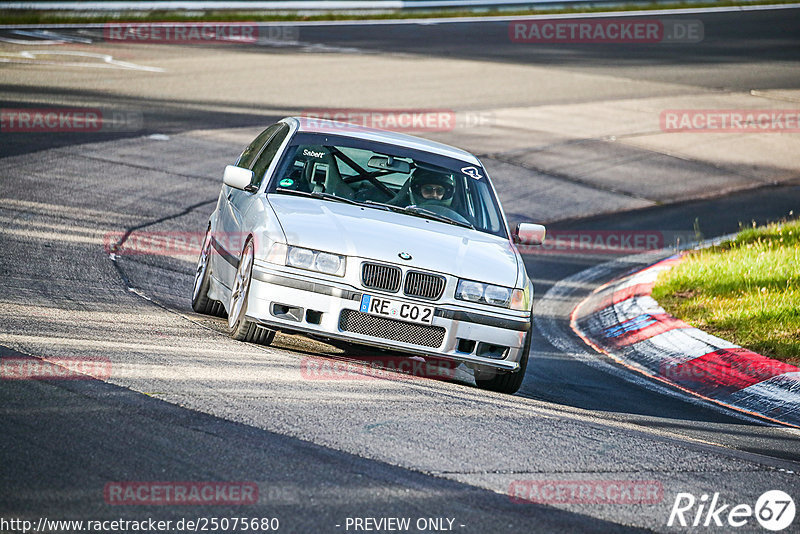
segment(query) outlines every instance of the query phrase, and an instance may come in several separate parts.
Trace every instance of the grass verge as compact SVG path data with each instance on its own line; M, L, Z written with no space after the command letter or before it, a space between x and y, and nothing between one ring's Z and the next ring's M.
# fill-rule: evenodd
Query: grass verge
M652 296L671 314L703 330L769 357L795 364L800 363L800 219L741 231L734 239L718 246L689 253L683 262L659 277Z
M20 24L24 25L47 24L124 22L196 22L203 21L226 22L281 22L343 20L382 20L490 16L512 16L630 11L712 7L791 4L798 0L731 0L662 2L637 2L621 5L591 5L568 7L519 9L503 8L420 10L411 10L361 13L353 11L343 12L306 12L206 10L190 11L174 11L156 10L105 12L26 10L0 10L0 24Z

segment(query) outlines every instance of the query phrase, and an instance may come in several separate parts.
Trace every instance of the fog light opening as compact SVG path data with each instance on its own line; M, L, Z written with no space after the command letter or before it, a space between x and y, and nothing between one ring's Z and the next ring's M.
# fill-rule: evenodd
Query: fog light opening
M304 309L300 307L296 307L278 303L272 303L270 311L272 315L278 318L299 322L302 321L304 314Z
M467 339L457 338L458 340L456 350L462 353L471 354L475 351L476 341Z
M477 351L477 356L495 359L504 359L510 347L505 346L486 343L482 342L478 344Z
M317 325L321 324L322 312L314 310L306 310L306 323L313 324Z

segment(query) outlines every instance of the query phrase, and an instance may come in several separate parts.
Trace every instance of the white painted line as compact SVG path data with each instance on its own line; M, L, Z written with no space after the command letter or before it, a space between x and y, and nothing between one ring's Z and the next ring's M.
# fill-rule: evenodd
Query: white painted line
M738 397L741 402L746 398L756 395L766 395L777 401L789 402L790 401L796 403L795 409L800 411L800 372L788 372L768 379L740 390L733 394L732 397Z
M352 20L354 21L309 21L285 22L266 22L257 24L273 25L324 26L372 25L449 24L489 22L502 22L538 20L634 17L646 16L651 18L666 15L675 15L753 11L784 9L800 9L800 3L757 6L731 6L704 8L690 8L643 10L608 12L585 13L502 16L450 17L411 19Z
M800 420L800 372L791 372L773 377L733 393L727 400L734 405L753 411L761 411L771 414L775 417L791 419L796 421Z
M0 36L0 41L5 42L11 44L15 44L27 46L36 45L42 46L43 45L56 45L65 44L65 41L59 40L44 40L40 39L34 40L25 40L9 38Z
M620 302L616 307L619 313L625 316L631 317L635 317L642 314L662 314L667 312L652 297L648 296L640 296Z
M35 37L41 39L47 39L56 40L62 42L74 42L84 44L91 44L92 40L90 39L64 35L58 34L52 31L43 29L44 30L14 30L12 33L29 37ZM35 43L37 41L31 41Z
M705 355L719 349L734 349L740 347L734 343L722 339L695 328L689 329L676 329L665 332L652 337L641 343L647 343L652 351L665 355L671 360L677 362L686 362Z
M134 63L116 60L111 55L77 51L24 51L16 53L0 53L0 63L40 65L87 68L106 68L128 70L134 70L152 72L165 72L162 68L139 65ZM83 57L100 60L102 62L71 62L51 61L38 59L38 56L68 56Z
M247 2L243 1L162 1L156 0L151 2L129 1L117 1L99 2L95 1L29 2L0 2L0 9L95 11L119 11L134 10L139 11L162 10L226 10L230 9L243 10L334 10L345 9L349 10L366 9L400 9L404 7L405 2L398 0L376 0L368 2L356 0L276 0Z
M634 17L640 16L659 17L665 15L709 14L716 13L743 12L794 9L800 8L800 2L791 4L781 4L670 9L641 10L586 13L503 16L468 16L410 19L350 20L320 21L288 21L258 22L253 24L266 27L273 26L364 26L454 24L492 22L507 22L519 20L537 20ZM64 23L62 24L10 24L0 25L0 29L29 28L44 28L59 29L104 28L107 23ZM11 9L6 6L12 3L0 3L0 9Z

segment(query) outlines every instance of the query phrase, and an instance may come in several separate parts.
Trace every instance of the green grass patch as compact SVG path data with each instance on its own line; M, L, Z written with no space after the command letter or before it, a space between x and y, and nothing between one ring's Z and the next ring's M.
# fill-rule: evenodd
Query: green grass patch
M419 10L410 10L360 13L356 11L340 12L296 12L244 10L238 11L225 10L171 11L158 10L107 12L92 11L0 10L0 24L37 24L131 22L169 22L196 21L233 22L289 22L302 21L416 19L451 17L498 16L516 16L550 14L560 14L649 10L656 11L666 9L782 4L793 3L797 0L755 0L749 1L735 0L701 1L694 2L645 2L620 5L588 5L568 7L534 8L524 9L494 8Z
M800 362L800 219L743 230L732 240L718 246L689 253L683 262L659 277L652 295L669 313L701 329L769 357L796 364Z

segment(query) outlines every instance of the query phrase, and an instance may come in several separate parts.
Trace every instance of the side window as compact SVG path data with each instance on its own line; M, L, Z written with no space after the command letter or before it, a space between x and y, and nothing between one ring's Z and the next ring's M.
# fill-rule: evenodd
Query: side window
M280 127L264 148L259 157L253 169L254 173L253 186L258 187L261 183L264 177L266 171L275 157L282 143L288 134L289 126L281 123Z
M236 166L251 169L254 161L264 145L276 131L280 129L283 124L274 124L266 129L258 135L255 139L242 153L236 163Z
M494 205L494 203L488 186L483 182L478 182L476 187L478 195L483 199L477 203L482 206L482 227L495 234L497 234L502 231L502 223L499 217L499 210L489 208Z

